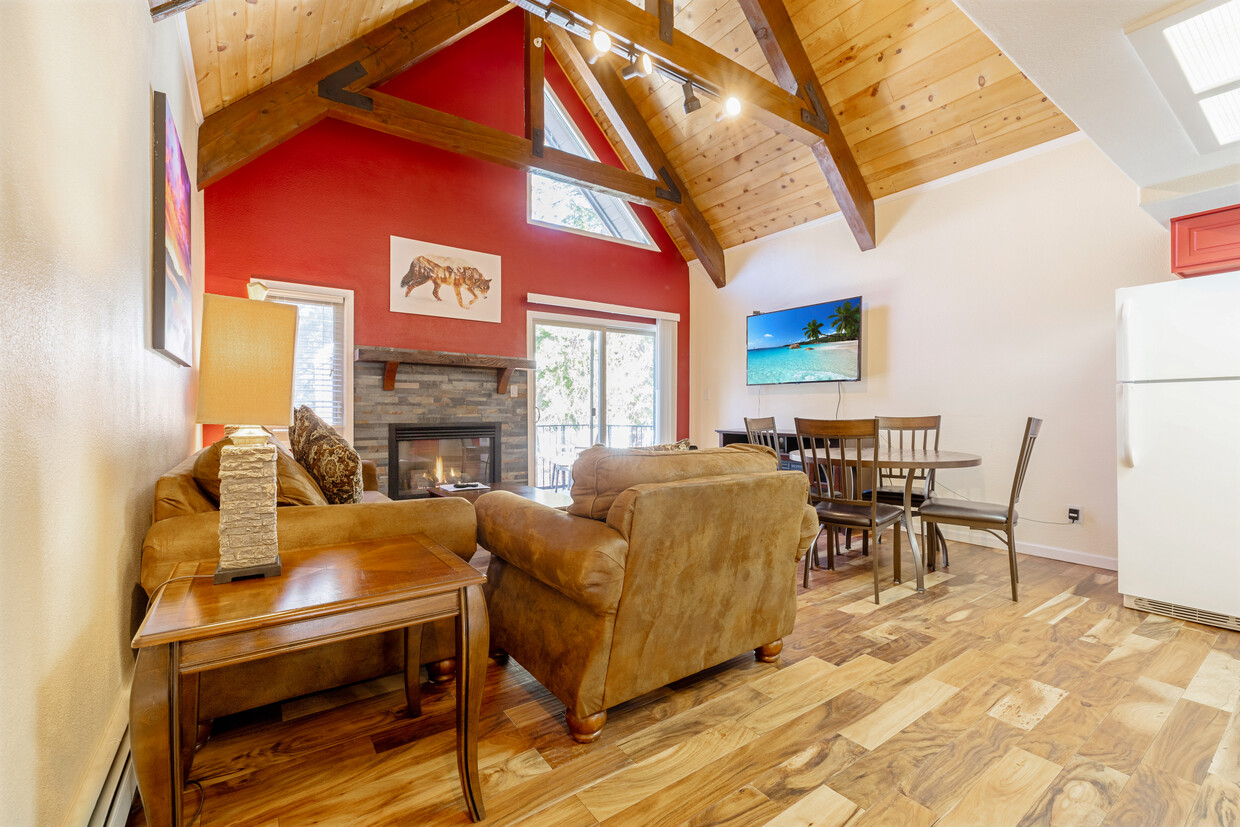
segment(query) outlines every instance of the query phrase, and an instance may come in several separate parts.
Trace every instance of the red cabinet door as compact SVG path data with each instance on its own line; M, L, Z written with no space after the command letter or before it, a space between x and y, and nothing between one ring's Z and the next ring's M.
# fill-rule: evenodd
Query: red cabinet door
M1196 276L1240 270L1240 205L1228 207L1176 218L1171 220L1172 242L1172 271L1182 277Z

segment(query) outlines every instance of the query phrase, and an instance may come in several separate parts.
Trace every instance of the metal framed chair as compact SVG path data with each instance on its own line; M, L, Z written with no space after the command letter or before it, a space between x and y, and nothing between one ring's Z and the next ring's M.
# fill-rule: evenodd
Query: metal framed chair
M875 549L871 557L874 576L874 600L879 603L879 566L878 539L887 527L894 526L894 578L898 583L900 576L900 526L903 520L903 509L880 502L874 497L864 498L860 492L860 481L864 478L863 471L869 470L871 479L877 479L877 463L872 452L868 462L862 458L863 449L876 445L879 433L877 419L859 420L815 420L796 418L795 425L798 441L810 485L810 503L815 506L821 524L830 528L856 529L872 533L875 538ZM828 568L834 568L835 531L830 529L827 533L828 545ZM810 562L817 557L816 540L813 550L806 555L805 586L808 587Z
M927 450L938 450L941 415L927 416L878 417L881 442L889 446L900 449L909 448ZM932 495L934 484L934 469L900 469L886 468L881 470L876 494L879 502L903 506L905 486L908 474L914 477L914 488L910 503L916 508ZM929 570L934 570L938 549L942 549L943 565L948 565L946 544L940 531L935 530L935 543L927 546L925 550ZM916 487L920 481L920 491Z
M1027 421L1009 499L1006 504L1000 504L941 498L933 496L923 502L918 510L922 523L923 535L928 538L931 531L936 531L939 524L960 525L973 530L985 531L1005 542L1008 548L1012 597L1014 601L1018 599L1018 576L1014 529L1019 517L1016 511L1032 451L1043 421L1030 416Z

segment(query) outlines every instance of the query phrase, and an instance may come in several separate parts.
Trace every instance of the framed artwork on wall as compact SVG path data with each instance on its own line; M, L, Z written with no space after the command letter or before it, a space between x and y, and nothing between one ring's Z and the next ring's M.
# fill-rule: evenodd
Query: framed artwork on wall
M501 261L500 256L398 237L390 236L390 311L395 312L497 323L501 322Z
M153 231L152 242L153 266L152 347L183 366L190 366L193 352L193 307L191 285L191 183L172 113L164 93L155 91L153 106Z

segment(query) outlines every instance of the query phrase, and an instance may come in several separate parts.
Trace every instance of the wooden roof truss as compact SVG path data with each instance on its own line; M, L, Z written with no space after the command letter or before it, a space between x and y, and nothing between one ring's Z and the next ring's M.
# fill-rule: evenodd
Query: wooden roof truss
M506 0L431 0L208 116L199 131L199 186L206 186L327 116L441 149L527 171L536 171L585 188L653 207L675 226L718 287L726 283L723 252L716 236L618 75L617 55L600 58L581 44L596 26L612 34L615 54L650 53L663 73L714 97L736 96L750 118L810 147L862 249L872 249L875 240L873 202L850 148L845 141L782 0L739 0L779 84L770 82L672 27L672 5L666 0L647 0L648 12L623 0L514 0L526 12L525 61L525 130L521 137L377 91L373 87L488 23L510 8ZM576 83L585 83L624 144L625 170L545 146L543 126L544 49L549 43ZM204 0L151 1L154 19L188 8Z

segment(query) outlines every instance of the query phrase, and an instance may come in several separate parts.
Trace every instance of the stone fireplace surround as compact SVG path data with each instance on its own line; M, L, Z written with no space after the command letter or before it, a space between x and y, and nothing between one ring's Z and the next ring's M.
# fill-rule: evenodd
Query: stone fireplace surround
M385 365L381 362L357 361L354 365L354 446L362 458L374 461L378 470L380 491L388 491L388 460L390 424L434 425L499 423L501 427L501 481L523 483L528 482L528 373L523 370L513 371L506 394L496 393L496 371L470 367L400 363L396 373L394 390L384 390Z

